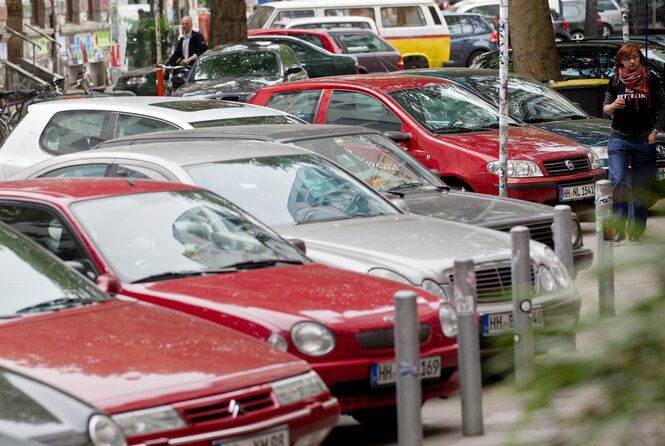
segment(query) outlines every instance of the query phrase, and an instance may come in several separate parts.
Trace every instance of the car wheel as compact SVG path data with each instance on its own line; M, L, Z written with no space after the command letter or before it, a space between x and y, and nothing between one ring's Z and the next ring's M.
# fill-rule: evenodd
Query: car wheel
M474 192L473 188L469 185L463 181L456 178L448 178L442 177L441 179L453 190L470 192Z
M405 70L406 69L410 69L429 68L429 65L426 59L421 57L411 57L404 61Z
M580 31L579 30L571 32L571 40L575 41L579 40L583 40L585 36L583 31Z
M472 52L468 58L467 60L466 67L470 67L486 52L482 50L477 50L473 52Z
M364 425L371 426L381 426L385 428L396 427L397 423L397 411L395 406L391 406L387 407L380 407L368 409L353 411L350 414L355 420Z
M603 37L608 37L612 35L613 31L612 27L609 25L605 23L602 26L602 33Z

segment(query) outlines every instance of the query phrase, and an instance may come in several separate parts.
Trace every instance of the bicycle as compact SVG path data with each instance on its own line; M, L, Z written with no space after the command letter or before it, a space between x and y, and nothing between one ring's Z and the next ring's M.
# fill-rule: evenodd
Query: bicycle
M167 72L168 76L165 76L164 95L167 96L171 96L176 89L182 85L185 81L190 70L190 67L182 65L169 66L169 65L160 64L156 66L162 69Z

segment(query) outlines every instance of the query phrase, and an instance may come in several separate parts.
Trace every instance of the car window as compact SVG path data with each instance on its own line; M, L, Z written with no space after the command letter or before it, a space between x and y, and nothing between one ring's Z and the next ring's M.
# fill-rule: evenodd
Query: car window
M614 5L611 0L598 0L597 6L597 10L600 12L611 11L616 11L617 9Z
M462 16L448 16L447 21L451 35L473 34L473 26L471 22L468 17Z
M145 179L149 179L161 181L168 181L171 180L164 175L152 169L141 166L134 165L130 166L122 164L118 164L115 171L115 177L122 178Z
M473 26L473 31L477 34L481 34L490 33L494 30L493 24L489 25L490 17L486 20L478 16L473 16L469 18Z
M315 123L317 111L322 91L320 90L311 90L307 91L302 91L274 93L266 103L267 107L290 113L303 120L309 123Z
M558 47L557 50L561 73L564 80L570 79L587 78L608 78L612 75L613 69L615 49L603 48L581 47L570 48L562 47Z
M290 43L282 44L280 51L280 56L283 65L283 69L287 68L291 65L295 65L300 64L300 60L299 60L298 56L290 46L291 41ZM307 58L306 54L303 53L303 58Z
M384 7L380 8L382 24L384 28L399 27L419 27L426 26L426 19L419 6L407 6L403 7Z
M81 260L86 257L78 245L71 233L66 226L62 224L61 220L48 211L38 208L16 205L0 205L0 220L27 236L51 252L64 261L77 260Z
M219 119L202 121L190 122L190 125L195 128L201 128L222 126L241 125L266 124L302 124L303 122L293 116L285 115L264 115L260 116L248 116L233 118Z
M431 6L428 6L429 10L432 17L435 25L439 25L442 24L441 19L439 15L439 13L435 7Z
M346 49L346 53L350 54L354 54L372 52L383 52L396 51L391 46L386 43L377 36L369 33L336 33L335 36L338 40Z
M187 82L195 81L193 82L226 77L255 76L282 76L278 69L279 65L277 59L277 54L271 51L258 51L254 52L240 52L216 54L200 58L195 65Z
M294 37L298 38L314 45L321 48L325 49L325 46L321 38L318 36L307 34L297 34L293 33L295 34L289 34Z
M118 116L114 134L114 138L156 132L174 130L179 130L179 127L163 121L143 116L124 114L120 113Z
M103 177L108 176L111 163L96 163L98 164L81 165L77 165L64 167L53 170L39 176L41 178L56 178L79 177Z
M90 110L68 111L56 113L47 124L41 134L39 142L42 149L51 155L59 155L87 150L105 140L110 119L110 112L106 112Z
M324 9L324 16L357 16L368 17L375 20L374 8L338 8L334 9Z
M382 103L377 99L365 94L340 90L334 90L331 96L326 115L326 123L332 124L355 125L371 128L382 131L400 131L402 127L400 119Z

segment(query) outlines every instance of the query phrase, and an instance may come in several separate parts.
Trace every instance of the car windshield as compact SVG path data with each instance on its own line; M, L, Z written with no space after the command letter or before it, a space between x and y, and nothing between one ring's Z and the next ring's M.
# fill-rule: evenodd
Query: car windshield
M510 114L519 119L526 122L532 122L551 121L564 119L587 118L586 113L554 90L536 81L510 76L508 84L509 92L508 97ZM470 76L462 80L468 83L486 99L493 102L498 106L500 83L499 76Z
M201 81L219 79L233 77L252 77L279 76L281 75L276 53L269 51L241 51L237 52L230 52L201 57L197 62L193 68L188 81Z
M111 298L100 291L87 279L71 270L32 242L0 223L0 266L2 264L0 302L0 318L10 318L25 314L59 310L66 308L111 300ZM12 211L4 210L3 220L11 221L11 216L5 214Z
M133 282L152 277L203 274L207 272L233 271L233 267L239 263L272 261L301 262L305 260L297 250L274 234L271 230L245 214L229 202L206 191L186 190L124 195L79 202L72 205L72 210L85 230L98 244L100 250L118 276L125 282Z
M395 50L377 36L370 33L335 33L334 35L343 45L346 49L348 54L352 54L378 52L390 52Z
M407 113L429 132L437 134L456 133L498 128L499 122L499 112L493 105L455 85L444 84L446 85L434 85L405 89L391 92L390 95ZM510 123L515 124L515 120Z
M185 168L197 184L214 192L221 194L267 224L273 226L290 226L303 223L365 217L399 213L395 208L368 189L361 186L358 181L331 163L321 158L308 155L297 155L293 156L271 156L189 166Z
M386 137L378 134L357 134L305 140L293 142L294 144L315 152L339 165L347 170L379 192L419 190L425 188L435 188L443 186L431 173L403 150Z
M216 119L203 121L189 122L195 128L215 127L222 126L244 125L265 124L302 124L304 122L293 116L285 115L264 115L260 116L248 116L220 119Z

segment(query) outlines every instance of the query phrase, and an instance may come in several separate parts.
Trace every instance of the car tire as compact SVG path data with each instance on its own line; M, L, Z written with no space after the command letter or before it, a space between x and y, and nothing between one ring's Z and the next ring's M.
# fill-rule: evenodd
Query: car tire
M412 57L407 60L404 61L405 70L406 69L410 69L429 68L429 65L426 59L421 57Z
M362 425L370 426L383 427L383 428L396 427L397 423L397 409L394 405L387 407L379 407L353 411L349 414Z
M602 26L602 36L604 37L608 37L612 35L613 34L613 30L611 26L609 24L605 23L603 23Z
M585 35L583 31L579 30L575 30L570 33L571 37L571 40L574 41L583 40L585 37Z
M487 51L481 50L476 50L470 54L467 60L466 66L470 68L475 61L476 63L476 59L477 59Z
M446 178L442 177L441 179L453 190L459 191L474 192L473 188L462 180L455 178Z

